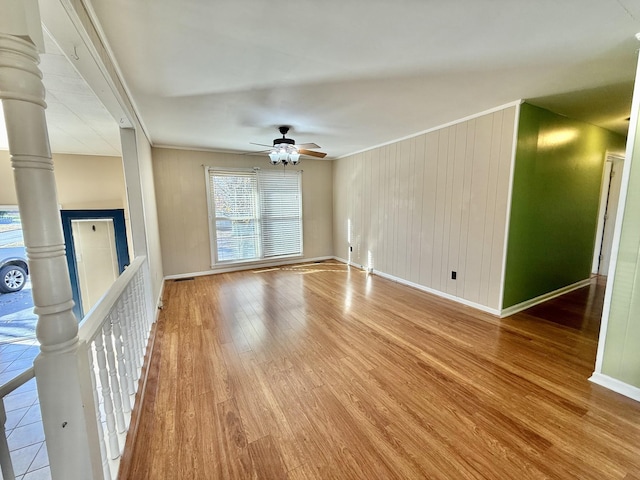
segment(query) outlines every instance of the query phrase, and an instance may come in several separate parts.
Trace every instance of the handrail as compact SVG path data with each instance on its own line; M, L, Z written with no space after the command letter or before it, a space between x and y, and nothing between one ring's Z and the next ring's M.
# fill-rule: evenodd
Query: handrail
M152 321L146 307L145 292L148 275L145 256L138 256L123 272L82 320L78 333L79 341L76 356L80 373L78 379L85 407L83 414L88 420L87 424L92 431L88 431L91 462L96 478L111 479L118 470L119 462L129 425ZM102 470L102 475L97 475L97 470Z
M22 372L18 375L8 381L4 384L0 386L0 398L3 398L24 384L35 376L34 366L32 366Z
M102 327L105 319L134 276L142 266L146 258L145 256L137 256L134 260L116 280L110 288L91 309L85 316L80 324L79 335L80 341L90 342L94 339Z

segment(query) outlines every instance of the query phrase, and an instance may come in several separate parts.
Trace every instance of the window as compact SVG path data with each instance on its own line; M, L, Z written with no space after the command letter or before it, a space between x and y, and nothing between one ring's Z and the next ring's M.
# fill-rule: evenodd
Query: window
M263 171L258 170L244 171L222 170L207 167L207 174L212 257L214 265L302 255L302 217L301 194L301 172Z

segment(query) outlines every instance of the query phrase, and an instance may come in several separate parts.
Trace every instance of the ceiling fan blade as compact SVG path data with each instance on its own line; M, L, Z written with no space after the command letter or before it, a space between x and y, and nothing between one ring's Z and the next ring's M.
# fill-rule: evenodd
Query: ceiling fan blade
M306 143L302 144L298 144L295 146L299 149L314 149L321 148L320 146L314 143Z
M323 158L327 155L326 153L313 151L304 149L298 149L298 151L301 155L305 155L314 157Z
M251 151L243 152L240 154L245 155L263 155L267 154L272 151L270 150L263 150L259 151Z
M258 143L250 142L250 144L260 146L268 147L273 148L273 145L262 144Z

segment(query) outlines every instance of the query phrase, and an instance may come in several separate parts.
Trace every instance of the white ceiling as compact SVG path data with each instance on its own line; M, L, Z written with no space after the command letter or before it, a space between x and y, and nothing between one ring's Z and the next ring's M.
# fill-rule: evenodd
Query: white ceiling
M236 151L259 150L249 142L271 143L280 124L294 125L291 136L299 142L315 142L333 158L403 137L522 98L561 113L625 133L639 45L633 35L640 30L640 3L636 0L458 0L446 2L419 0L271 0L192 0L174 1L86 0L86 4L103 32L154 145ZM116 138L82 87L71 78L71 73L54 53L43 58L52 143L68 134L68 140L118 149ZM96 131L100 140L75 135L83 128Z
M44 33L45 53L41 54L39 67L43 74L43 82L45 86L47 108L45 112L51 149L54 153L68 153L72 154L117 156L121 155L120 131L116 122L72 64L62 52L45 29ZM9 150L3 115L0 115L0 150Z
M116 156L120 155L120 135L118 125L87 84L51 38L45 30L45 53L41 55L41 61L39 67L43 73L43 81L46 91L46 116L52 152L93 155L105 155Z

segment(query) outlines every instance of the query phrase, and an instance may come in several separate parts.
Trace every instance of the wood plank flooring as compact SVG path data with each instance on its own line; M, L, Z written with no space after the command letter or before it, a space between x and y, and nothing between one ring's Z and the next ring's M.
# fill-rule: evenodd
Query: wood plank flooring
M327 263L224 274L165 284L164 312L160 316L137 438L121 467L121 478L152 479L640 479L640 404L588 382L595 358L603 285L594 280L591 286L504 320L336 263Z

